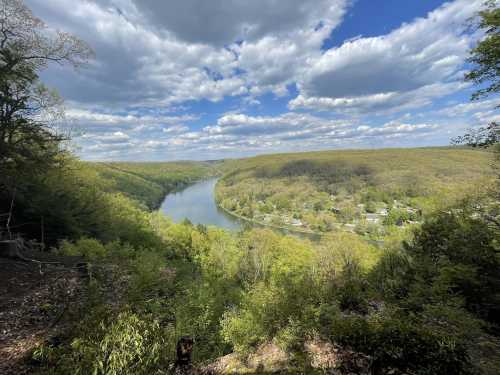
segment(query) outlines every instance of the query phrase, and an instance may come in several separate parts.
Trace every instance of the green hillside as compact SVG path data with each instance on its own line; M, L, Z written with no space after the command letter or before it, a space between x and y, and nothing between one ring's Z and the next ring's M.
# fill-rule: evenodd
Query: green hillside
M272 155L228 162L226 167L229 171L217 186L217 198L221 206L234 214L265 224L301 231L327 234L339 230L355 231L360 234L378 238L403 227L422 222L423 216L458 201L491 181L493 175L490 165L491 153L486 151L446 148L424 148L417 149L356 150Z
M120 192L131 198L144 203L148 208L152 209L157 208L166 194L172 191L183 187L193 182L202 178L207 177L215 173L214 166L209 163L186 162L154 163L134 163L112 162L110 163L88 163L88 167L95 171L107 182L106 191L113 192Z

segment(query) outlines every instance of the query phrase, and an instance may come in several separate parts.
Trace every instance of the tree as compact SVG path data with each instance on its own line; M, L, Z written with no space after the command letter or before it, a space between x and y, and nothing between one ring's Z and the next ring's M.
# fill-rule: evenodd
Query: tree
M477 85L482 85L486 83L488 86L480 89L472 94L471 100L477 100L500 91L500 83L499 78L500 74L500 10L495 0L491 0L486 3L487 7L483 11L479 12L480 21L478 27L484 31L486 35L484 39L471 51L471 56L468 61L474 65L474 69L469 72L465 75L465 80L472 82ZM470 129L467 134L452 139L451 144L465 144L472 147L478 147L482 148L489 147L498 143L500 139L500 129L497 122L493 122L486 127L482 127L476 130Z
M48 28L43 21L34 16L21 0L0 0L0 168L3 177L0 183L9 185L7 177L21 172L32 173L45 170L45 167L57 162L57 157L61 151L60 142L65 138L56 131L51 120L60 118L62 114L62 101L55 91L49 89L40 82L38 74L52 62L60 64L69 64L76 67L87 61L92 54L91 50L84 42L72 35Z
M472 99L476 100L494 93L498 93L500 89L499 75L500 69L500 8L496 5L496 1L488 1L488 7L479 13L480 19L479 28L485 31L486 36L471 52L471 56L468 61L475 65L474 69L466 74L465 80L472 82L478 86L487 82L488 86L477 91L472 95Z
M465 144L471 147L478 148L486 148L500 142L500 127L498 123L494 122L485 127L482 127L476 130L470 128L467 134L453 138L451 142L457 145L461 144Z

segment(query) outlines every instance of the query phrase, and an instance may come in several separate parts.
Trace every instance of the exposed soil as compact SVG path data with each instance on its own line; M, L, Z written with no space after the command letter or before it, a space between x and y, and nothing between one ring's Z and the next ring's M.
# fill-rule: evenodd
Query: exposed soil
M44 341L58 345L61 336L66 334L71 328L71 320L68 315L80 306L85 294L85 273L77 266L78 259L60 258L41 253L26 255L31 259L47 262L59 262L67 264L48 264L18 259L0 258L0 359L0 374L5 375L30 373L32 363L31 358L33 350Z

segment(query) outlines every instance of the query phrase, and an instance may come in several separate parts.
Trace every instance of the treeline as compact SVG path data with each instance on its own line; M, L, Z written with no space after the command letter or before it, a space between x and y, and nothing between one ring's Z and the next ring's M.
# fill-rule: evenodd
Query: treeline
M449 147L451 148L442 148L330 151L263 156L237 161L227 162L233 172L225 176L224 180L228 186L247 178L264 179L274 179L306 177L315 184L319 191L335 194L341 190L348 190L351 194L362 187L373 187L397 198L405 196L415 197L428 195L482 178L492 172L489 168L490 153L484 149L476 150Z

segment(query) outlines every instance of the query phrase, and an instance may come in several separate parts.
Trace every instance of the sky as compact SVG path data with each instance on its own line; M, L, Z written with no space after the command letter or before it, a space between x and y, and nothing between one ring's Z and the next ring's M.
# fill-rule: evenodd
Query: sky
M87 42L95 52L95 58L78 70L64 66L51 66L42 73L42 80L65 98L66 116L64 127L71 130L74 151L85 160L163 161L172 160L202 160L243 157L267 153L336 149L437 146L449 144L452 137L500 118L495 108L500 102L498 96L471 102L470 97L475 88L463 80L470 50L483 35L471 26L471 20L483 6L484 0L276 0L25 0L28 7L51 28L70 32Z

